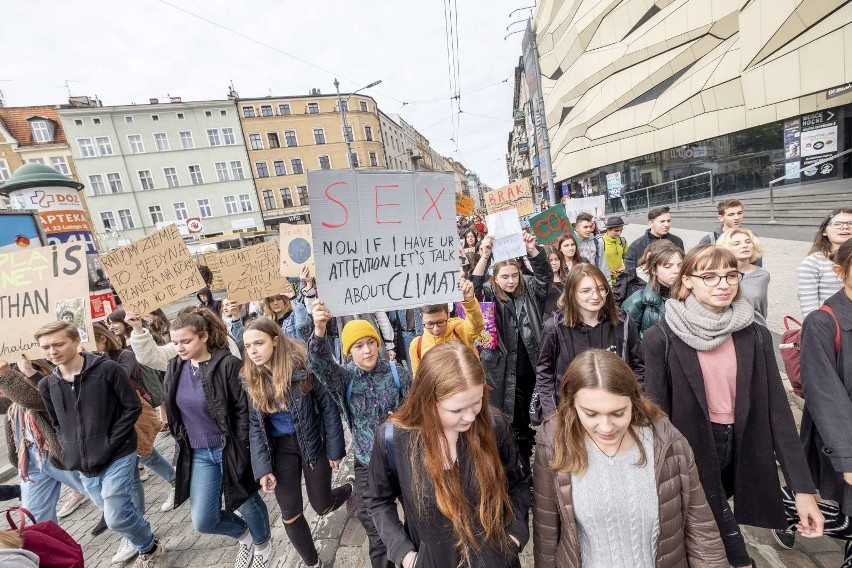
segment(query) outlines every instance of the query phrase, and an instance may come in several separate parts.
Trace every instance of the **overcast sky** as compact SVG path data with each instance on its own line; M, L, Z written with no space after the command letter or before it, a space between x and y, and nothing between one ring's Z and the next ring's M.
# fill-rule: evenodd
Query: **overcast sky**
M507 183L505 157L511 124L513 71L519 57L522 32L505 39L506 26L531 14L525 9L508 18L510 12L534 2L499 0L457 0L459 83L461 111L456 128L451 117L450 86L443 0L282 1L278 0L88 0L80 3L55 0L3 0L4 23L0 46L6 55L0 70L0 84L7 106L62 103L67 99L66 78L74 95L97 95L105 105L144 103L151 97L182 96L184 101L226 98L229 80L243 97L302 95L314 87L333 94L335 76L341 81L341 91L352 91L381 78L382 84L370 91L385 113L400 115L426 136L436 151L460 160L494 188ZM441 101L414 103L434 98ZM519 23L509 31L524 28Z

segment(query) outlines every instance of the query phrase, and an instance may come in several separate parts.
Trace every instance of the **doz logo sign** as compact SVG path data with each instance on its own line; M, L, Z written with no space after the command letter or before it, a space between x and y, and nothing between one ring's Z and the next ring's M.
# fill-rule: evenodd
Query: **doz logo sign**
M47 193L42 190L36 190L30 198L31 202L41 208L47 209L52 208L54 202L57 206L70 204L79 205L80 203L78 195L75 193L61 193L55 192Z

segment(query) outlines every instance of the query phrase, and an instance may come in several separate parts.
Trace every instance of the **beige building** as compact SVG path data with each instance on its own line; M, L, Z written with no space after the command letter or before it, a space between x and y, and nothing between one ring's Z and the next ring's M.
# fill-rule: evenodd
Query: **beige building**
M235 98L264 220L266 227L274 227L282 222L299 224L310 222L307 180L307 171L319 169L347 169L349 165L341 115L337 95L322 95L317 92L308 96L267 97L259 98ZM378 109L374 100L370 96L341 94L351 138L352 166L360 168L385 168L387 163L384 149Z

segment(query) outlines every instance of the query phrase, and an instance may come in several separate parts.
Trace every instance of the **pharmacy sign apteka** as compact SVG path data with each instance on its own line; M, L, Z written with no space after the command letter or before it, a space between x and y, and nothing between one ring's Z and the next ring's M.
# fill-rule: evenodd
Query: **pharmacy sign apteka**
M458 277L460 266L456 231L454 179L451 174L427 172L388 172L345 170L321 170L308 172L308 179L318 295L335 316L366 312L383 311L459 300Z

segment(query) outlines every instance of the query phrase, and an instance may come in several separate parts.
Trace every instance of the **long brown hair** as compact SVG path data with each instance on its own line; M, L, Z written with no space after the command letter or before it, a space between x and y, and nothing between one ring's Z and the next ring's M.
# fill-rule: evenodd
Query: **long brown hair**
M675 282L670 289L670 298L683 302L692 292L682 283L686 276L710 270L727 269L737 270L738 262L732 251L727 248L712 244L704 244L691 249L684 258L681 269ZM741 286L738 286L733 301L739 299L741 295Z
M653 419L666 416L662 409L652 401L641 394L639 385L631 368L616 354L602 349L589 349L576 356L568 367L562 380L561 397L555 416L556 426L553 449L553 458L549 466L554 471L575 474L584 474L588 467L588 455L585 442L586 432L579 418L575 405L575 399L578 392L585 388L601 388L614 395L628 397L631 403L631 421L627 431L637 444L640 452L640 458L636 465L643 468L647 463L647 455L638 435L638 428L650 425Z
M170 329L175 330L181 329L187 327L193 328L195 334L200 336L206 332L208 335L206 342L207 348L210 353L218 349L228 349L228 331L224 323L217 314L208 308L198 307L187 307L181 311L172 323Z
M412 482L418 506L422 507L433 494L439 510L451 522L457 539L456 545L464 565L470 565L469 549L479 550L482 540L474 526L475 512L484 532L485 540L507 551L509 542L505 527L513 520L513 513L508 493L508 483L495 438L487 393L483 394L482 407L468 431L458 434L467 442L479 492L476 512L464 496L458 467L445 468L446 458L450 452L438 412L438 402L474 386L486 385L485 373L477 355L461 342L451 341L432 348L424 355L408 396L402 406L397 409L390 420L397 426L411 432L410 455ZM429 478L434 488L434 493L429 490Z
M246 356L240 374L245 383L247 394L252 403L259 411L268 414L288 408L287 400L290 393L292 377L295 372L307 372L307 353L303 345L285 336L279 325L271 319L261 318L254 320L244 328L244 334L253 329L269 336L275 344L269 364L270 370L257 365ZM299 383L300 390L304 393L309 392L312 384L309 375L308 379Z
M831 211L828 215L822 222L816 232L812 246L808 253L810 255L818 252L823 254L828 259L832 251L832 245L827 235L823 234L827 229L828 224L832 221L834 217L840 214L852 214L852 208L840 208Z
M149 313L153 320L147 324L151 332L161 337L165 336L169 331L169 322L168 318L162 309L159 308Z
M852 239L849 239L840 246L838 250L831 254L830 258L834 264L841 268L842 280L845 280L852 270Z
M563 285L567 279L568 269L567 271L565 256L559 248L551 245L544 246L544 251L547 257L549 264L550 260L550 255L556 255L559 260L560 268L554 274L556 278L557 276Z
M682 249L667 239L659 239L651 243L642 256L638 263L649 276L649 280L655 293L660 291L660 284L657 278L657 267L664 265L670 261L677 254L683 258L685 253Z
M287 316L292 310L292 302L288 297L282 294L276 294L263 299L262 304L264 314L271 319L276 320L280 317L271 309L270 304L273 299L280 297L285 303L285 309L281 313L283 317Z
M494 293L500 301L504 302L508 301L509 297L505 291L498 285L496 280L500 269L511 266L516 268L519 273L519 282L513 293L511 294L512 298L519 298L523 296L526 291L526 285L523 272L520 263L514 259L501 261L494 264L492 268L492 275L491 279L492 289Z
M101 321L93 322L93 329L96 341L99 339L104 339L107 345L107 349L106 350L108 354L116 351L120 351L126 347L124 338L117 335L110 331L106 324Z
M618 312L609 283L599 268L589 263L583 263L576 266L569 271L562 293L557 302L557 307L563 310L565 327L576 327L583 321L576 301L576 297L581 280L586 277L591 277L597 286L605 286L609 290L600 312L614 327L618 324Z
M561 251L561 247L564 241L570 240L574 241L575 249L574 256L570 259L572 262L572 268L580 263L584 262L579 252L579 246L576 240L570 232L571 231L567 231L560 236L557 242L557 248ZM566 261L566 268L567 266L567 258Z

